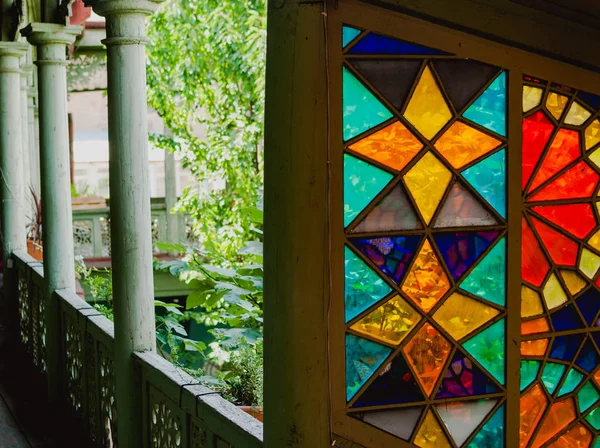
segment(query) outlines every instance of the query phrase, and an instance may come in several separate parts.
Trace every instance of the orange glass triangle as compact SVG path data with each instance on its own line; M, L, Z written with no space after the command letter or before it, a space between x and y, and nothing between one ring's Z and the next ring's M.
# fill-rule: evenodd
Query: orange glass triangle
M579 245L573 240L555 230L537 219L532 217L532 222L550 256L555 263L559 265L576 266Z
M528 191L532 191L544 182L549 179L565 167L575 160L581 155L580 142L580 135L578 131L564 129L560 129L556 135L537 173Z
M561 199L571 199L591 197L595 190L600 177L593 169L588 166L586 162L581 161L529 199L531 201L537 201Z
M457 121L442 135L435 145L436 149L456 168L460 168L498 147L502 142L464 123Z
M531 447L534 448L540 448L549 440L568 426L568 425L576 419L576 411L573 399L569 398L569 399L559 402L554 403L551 407L538 432Z
M548 400L540 385L537 384L521 397L520 402L520 447L522 448L526 447L530 439L541 419L545 410L548 405Z
M541 286L544 279L550 268L549 264L532 230L524 217L522 219L522 249L521 253L522 263L522 278L536 286Z

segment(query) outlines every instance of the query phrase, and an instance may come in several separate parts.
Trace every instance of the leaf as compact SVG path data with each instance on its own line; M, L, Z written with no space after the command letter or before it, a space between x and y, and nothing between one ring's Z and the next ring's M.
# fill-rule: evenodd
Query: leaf
M184 254L186 252L186 248L184 245L167 242L156 242L156 244L157 248L164 252L170 253L172 252L176 252L180 254Z
M159 300L155 300L155 307L161 307L167 309L168 312L171 312L177 315L179 315L183 316L183 314L179 309L179 308L183 308L181 305L173 303L166 303Z
M263 243L258 241L251 241L246 243L244 247L238 252L241 255L252 255L263 256Z
M236 275L236 271L231 269L222 268L206 264L202 266L202 270L210 276L216 279L220 278L222 279L231 278Z
M258 329L242 328L232 328L230 329L215 329L210 331L216 336L214 337L223 338L220 345L230 348L240 344L244 340L249 343L252 344L256 343L262 337L262 333Z

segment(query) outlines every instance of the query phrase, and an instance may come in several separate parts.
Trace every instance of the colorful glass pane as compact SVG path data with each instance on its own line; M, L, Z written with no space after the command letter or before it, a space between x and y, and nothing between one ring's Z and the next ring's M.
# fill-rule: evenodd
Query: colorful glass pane
M434 222L433 228L467 227L495 225L499 223L493 216L473 194L459 182L454 182L442 207Z
M435 146L445 159L455 168L459 169L496 148L500 146L502 142L462 122L456 121L436 142Z
M579 126L583 124L591 115L589 111L579 103L575 100L571 105L567 114L565 118L565 123L571 125Z
M554 92L550 92L546 100L546 107L556 120L560 120L561 116L569 100L568 96L558 94Z
M579 423L564 434L552 444L552 448L585 448L590 447L594 435L587 429L585 425Z
M591 197L595 190L600 177L586 162L581 161L561 175L530 198L531 201L540 201L562 199L574 199Z
M568 299L562 287L555 274L554 273L550 275L543 288L543 295L547 308L550 310L554 309L567 302Z
M593 279L597 272L600 267L600 257L589 250L585 248L582 251L580 260L579 265L579 269L587 278Z
M350 327L355 331L371 337L385 343L395 345L399 344L420 321L422 316L410 305L405 300L398 296L395 296L377 308Z
M557 311L551 315L552 325L556 331L563 331L577 329L581 328L585 328L585 325L581 319L573 304L571 304Z
M475 189L503 218L506 217L506 150L504 149L493 154L462 172L462 175Z
M420 241L422 237L413 235L411 236L382 236L374 238L353 238L349 241L359 250L376 266L389 278L395 282L400 283L404 276L406 270L413 258Z
M544 385L550 394L553 394L561 380L564 373L566 369L566 365L548 362L544 367L541 378Z
M550 268L549 264L537 240L526 219L522 217L522 241L521 260L522 278L535 286L541 286Z
M539 315L543 313L544 311L540 297L538 293L532 289L522 284L521 291L521 317L531 317Z
M423 448L451 448L451 445L432 410L429 410L416 435L413 443L418 447Z
M476 330L499 314L498 310L461 294L453 293L433 315L434 320L457 341Z
M457 446L462 446L480 424L497 404L497 400L480 400L469 402L454 402L436 406L438 412L449 433L455 442Z
M392 117L391 112L345 67L343 67L343 132L345 141L349 140L358 135L384 122Z
M560 270L560 273L571 295L574 295L581 291L585 287L586 283L576 272L564 270Z
M520 366L520 390L523 391L524 390L535 381L539 372L541 364L539 361L526 360L522 360Z
M376 370L380 367L391 352L391 349L382 345L376 343L347 333L346 338L346 392L347 400L351 400L358 391L369 379Z
M358 42L349 52L351 54L368 54L391 55L435 55L448 54L438 50L385 36L373 33L370 33Z
M388 183L392 179L392 175L351 155L345 154L344 157L344 226L348 226Z
M358 36L361 32L361 30L348 26L343 26L342 29L342 47L344 48Z
M503 319L488 327L462 344L463 348L490 373L500 384L504 385L505 375L505 321Z
M486 423L470 442L467 448L504 448L505 444L505 414L504 405L502 405Z
M523 97L522 102L523 112L528 112L539 105L541 101L543 94L543 90L542 88L526 85L523 88Z
M600 407L597 407L587 415L585 419L586 419L596 431L600 431Z
M578 254L579 246L576 242L544 223L532 217L531 221L544 246L545 246L553 262L559 265L575 266Z
M588 372L592 372L600 363L600 357L597 352L596 348L590 339L587 339L580 352L575 362L577 366Z
M434 234L434 239L443 258L451 274L455 280L460 278L480 257L497 237L499 233L498 231L480 232L458 232Z
M350 249L346 246L345 251L345 312L346 322L351 320L371 306L383 298L391 292L390 286L380 277Z
M563 384L560 389L558 393L558 397L569 394L574 391L581 382L584 377L580 372L573 368L571 368L568 373Z
M532 191L578 158L581 154L579 132L566 129L560 129L554 138L530 186L529 191Z
M546 318L540 318L528 321L521 322L521 335L527 335L547 332L551 330L550 329L548 322Z
M423 412L424 407L412 407L400 409L389 409L373 411L364 411L352 414L352 416L365 422L373 426L405 440L409 440Z
M592 406L597 403L600 398L600 394L598 392L596 388L591 381L587 381L582 387L577 394L577 399L580 413L583 413L589 409Z
M537 356L541 357L545 356L546 351L549 344L549 339L538 339L536 340L522 341L520 349L522 356Z
M588 325L592 326L596 319L597 314L600 309L600 293L595 288L590 288L577 298L576 302L577 306L581 312Z
M546 442L559 433L575 420L576 416L576 410L572 399L567 399L562 401L552 404L549 411L541 424L536 436L531 446L533 448L541 448Z
M466 397L476 395L482 395L496 393L500 391L499 387L492 381L484 371L475 364L458 348L442 379L442 382L436 395L436 399L452 398L457 397Z
M426 138L430 140L451 120L452 114L436 81L432 73L430 68L426 66L417 84L403 116Z
M540 385L536 384L533 388L529 389L521 398L520 403L520 448L526 447L531 437L542 417L545 410L548 405L548 401Z
M407 343L403 349L404 354L415 372L418 380L428 396L430 396L449 356L452 347L448 341L430 324L426 323L419 330L413 338Z
M466 111L462 116L502 136L506 136L506 72L502 72L479 97Z
M522 189L524 190L554 130L554 126L551 121L543 111L539 111L534 114L524 119L522 126L522 140Z
M423 147L422 143L418 141L410 131L400 122L396 122L360 140L349 147L354 151L398 171L402 170L414 157Z
M450 288L450 282L428 240L426 239L405 279L402 290L409 298L423 310L427 312L432 309Z
M506 302L506 244L503 237L483 258L475 267L463 281L459 286L464 290L487 300L501 306L505 306Z
M600 142L600 119L596 119L586 128L585 135L585 146L588 151L595 146Z
M582 342L585 336L578 334L575 335L561 336L555 338L550 354L550 358L561 359L559 360L569 361L573 358Z
M533 207L531 210L567 231L572 235L578 238L585 238L597 224L591 204L582 203L580 204L576 203L574 204L552 205L544 205Z

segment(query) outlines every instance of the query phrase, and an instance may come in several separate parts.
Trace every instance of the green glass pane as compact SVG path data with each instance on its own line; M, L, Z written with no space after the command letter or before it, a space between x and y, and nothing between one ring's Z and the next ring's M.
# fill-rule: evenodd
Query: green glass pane
M591 413L586 416L586 419L597 431L600 430L600 407L596 407ZM595 444L598 445L598 442Z
M495 153L473 166L462 172L462 175L476 190L502 217L506 217L506 150L504 149Z
M506 72L502 72L465 112L463 116L474 122L506 137Z
M475 436L466 448L504 448L505 434L505 416L504 405L502 405Z
M344 48L361 33L361 31L355 28L348 26L343 26L342 31L342 41L343 48Z
M577 394L579 409L582 414L584 412L597 402L600 397L600 395L595 387L592 383L588 381L582 387Z
M491 373L498 382L503 385L505 384L505 322L503 318L475 336L468 340L462 345L487 371Z
M345 249L345 311L346 323L384 297L392 291L389 285L380 277L351 250L347 246Z
M374 198L388 183L394 176L372 165L354 157L348 154L344 154L344 227L348 226L352 221Z
M594 444L594 448L600 448L600 436L596 438L596 440Z
M347 401L351 400L358 391L368 380L372 375L382 364L391 352L391 349L376 343L347 333L346 338L346 379Z
M571 368L568 373L566 378L558 393L558 397L571 393L580 383L583 379L583 375L575 369Z
M502 238L464 280L460 286L464 290L501 306L505 306L506 300L506 264L505 260L506 252L506 246L505 239Z
M526 389L536 378L538 374L540 367L540 361L525 360L527 361L521 361L520 370L520 390L522 391Z
M544 367L541 379L549 393L553 394L561 379L566 369L565 365L554 363L548 362Z
M344 142L384 122L392 117L391 113L345 66L343 69L343 122Z

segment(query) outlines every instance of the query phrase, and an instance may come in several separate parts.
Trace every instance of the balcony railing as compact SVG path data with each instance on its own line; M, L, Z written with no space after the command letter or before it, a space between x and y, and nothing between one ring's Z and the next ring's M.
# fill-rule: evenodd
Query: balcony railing
M143 398L142 421L142 446L166 448L221 448L232 447L249 448L262 446L262 424L214 392L198 384L196 380L155 353L138 353L135 356L140 394ZM111 322L75 294L67 290L56 291L60 305L62 369L60 373L61 399L68 412L67 418L89 441L92 447L118 447L114 361L114 328ZM23 252L15 251L14 258L18 271L18 296L20 339L35 369L43 376L46 370L44 278L42 264Z

